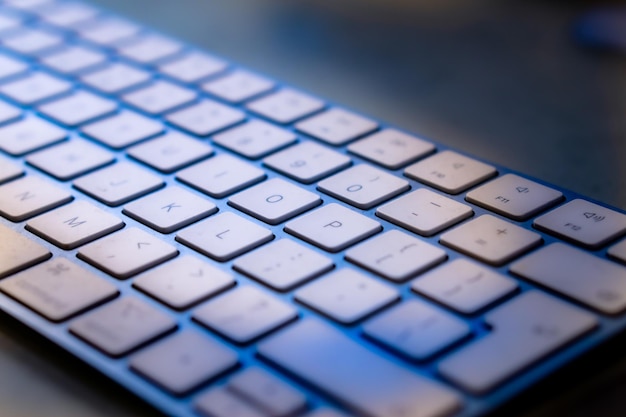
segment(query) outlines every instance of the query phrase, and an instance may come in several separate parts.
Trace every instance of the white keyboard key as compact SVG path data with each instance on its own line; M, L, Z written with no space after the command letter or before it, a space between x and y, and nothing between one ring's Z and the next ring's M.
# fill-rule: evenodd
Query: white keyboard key
M425 236L431 236L473 215L473 211L471 207L424 188L420 188L378 208L376 215L415 233Z
M170 186L162 190L154 193L130 203L125 206L123 212L127 215L162 233L170 233L210 215L217 212L217 206L210 201L182 188L175 186Z
M0 93L23 105L30 105L36 102L59 95L71 89L72 84L66 81L41 72L32 72L27 76L11 82L0 85Z
M5 126L0 127L0 149L13 155L21 155L61 141L68 136L67 131L43 119L33 116L27 116L27 117Z
M625 239L610 247L608 251L608 255L622 262L626 263L626 239ZM0 175L1 179L2 175Z
M248 109L275 122L286 124L302 118L320 110L325 106L324 102L307 94L293 90L288 88L284 88L277 92L273 93L251 102L246 105Z
M536 228L548 232L590 248L597 248L622 235L626 232L626 215L590 202L580 199L575 199L559 207L540 217L536 218L533 224Z
M134 40L130 43L125 44L118 48L118 53L122 56L142 64L151 64L175 54L181 50L182 46L180 43L168 38L159 35L149 34Z
M74 187L96 199L101 202L111 206L117 206L163 186L163 180L158 176L138 167L134 164L125 162L121 162L81 177L72 182Z
M397 290L351 269L344 268L316 280L299 289L295 294L296 300L325 315L343 324L352 324L398 300L400 296Z
M23 20L16 16L5 14L0 14L0 32L7 32L14 29L21 27L23 24Z
M235 352L218 342L194 331L185 330L168 337L163 340L136 353L129 360L131 369L159 385L175 395L182 395L211 379L216 377L235 367L238 363L238 356Z
M287 223L285 227L285 231L326 250L332 252L338 252L380 231L383 227L376 221L335 203L331 203L324 206Z
M196 99L197 95L193 90L187 89L165 81L157 80L151 84L140 89L125 94L121 97L125 102L147 113L154 115L168 111L188 103Z
M259 367L250 367L232 377L227 384L228 388L236 392L246 399L265 411L271 416L282 417L291 416L297 414L306 407L306 398L303 394L292 387L292 386Z
M22 111L18 108L5 102L0 98L0 124L3 124L7 122L12 121L18 118L22 115ZM1 62L0 67L1 69Z
M276 290L286 291L298 285L332 269L334 265L331 259L319 253L289 239L282 239L270 243L258 249L235 260L233 268L254 278Z
M14 163L10 160L0 155L0 184L11 180L21 176L24 172L21 166Z
M72 195L65 190L57 187L49 182L38 177L30 175L0 186L0 214L11 221L18 222L49 210L72 200Z
M226 154L221 154L185 169L177 173L176 178L180 181L193 187L215 198L221 198L261 181L266 177L264 171L254 166L239 159Z
M237 343L247 343L270 332L279 327L297 318L297 310L293 307L280 301L268 293L257 289L251 286L245 286L236 288L205 303L196 309L193 314L194 319Z
M435 308L424 302L415 299L411 299L382 313L364 324L363 330L366 335L384 344L414 360L423 360L433 356L455 343L470 335L470 330L467 324L442 310Z
M220 59L198 52L192 52L186 54L180 58L160 65L159 72L169 76L185 83L192 83L216 74L224 70L227 66L226 62Z
M265 222L273 225L281 223L322 203L319 195L308 191L279 178L274 178L255 186L245 190L229 198L228 203L232 206Z
M257 159L286 146L296 141L297 137L292 132L260 120L253 120L213 136L212 141L239 154L251 159Z
M162 123L127 110L123 110L115 115L107 118L87 125L81 128L82 133L96 140L116 149L119 149L157 135L163 131L164 127Z
M108 164L114 161L113 155L98 146L90 144L86 141L75 138L71 141L30 154L26 159L28 163L49 174L60 180L68 180Z
M128 154L132 157L162 172L170 173L200 160L204 159L213 154L213 148L209 145L194 138L175 131L169 131L164 135L141 144L134 146L128 150Z
M23 62L16 59L0 53L0 79L10 77L24 72L28 69L28 65ZM0 20L2 17L0 15Z
M513 174L507 174L491 181L467 193L466 200L473 203L484 207L490 210L515 220L522 221L527 219L539 212L555 204L563 198L563 194L558 191L518 176Z
M440 239L441 243L445 245L483 261L495 265L501 265L542 243L542 237L538 234L490 215L483 215L443 234Z
M237 109L226 106L216 102L205 99L198 103L176 112L170 114L166 117L167 121L182 129L199 136L205 136L239 123L245 119L245 114Z
M460 350L442 361L439 365L439 372L459 386L475 394L481 394L490 391L509 378L547 355L559 349L588 332L597 326L597 318L583 310L536 291L528 291L486 315L486 322L493 327L492 333Z
M226 261L235 257L273 239L273 235L271 231L239 216L231 212L224 212L185 229L177 234L176 240L203 254L220 261Z
M447 254L441 249L397 230L391 230L383 234L372 238L362 243L346 252L346 259L389 279L398 282L403 281L442 262L447 258Z
M435 151L435 146L431 143L399 131L394 129L385 129L380 131L349 145L348 151L390 169L397 169L411 162L429 154Z
M511 265L512 272L576 300L606 314L616 314L626 309L626 268L578 249L569 246L562 243L554 243L525 257Z
M121 19L113 17L108 17L83 25L78 28L79 35L83 38L91 42L101 45L108 46L113 45L129 38L138 33L140 29L137 25Z
M327 393L358 412L372 417L415 416L425 417L446 416L460 408L461 400L455 392L434 381L425 378L407 369L376 354L331 326L314 320L306 320L289 327L282 332L259 344L259 355Z
M265 413L253 407L246 401L242 399L222 386L218 386L213 388L199 396L194 403L195 408L201 415L211 417L268 417Z
M114 285L64 258L55 258L1 281L0 290L52 321L62 321L80 312L117 295L118 291Z
M64 249L72 249L110 233L123 227L124 223L117 217L102 210L91 204L84 201L77 201L41 215L27 222L26 228L39 236Z
M127 278L176 256L179 252L176 248L157 237L140 229L134 227L125 229L83 247L78 252L78 257L118 278Z
M186 308L235 285L235 281L231 275L212 265L193 256L183 256L170 261L163 265L146 272L136 278L133 283L135 287L147 293L153 297L173 308L181 310Z
M302 142L265 158L262 162L267 166L305 184L313 183L325 177L350 165L351 161L349 157L317 144L313 142Z
M65 41L62 37L52 32L34 28L28 28L24 27L17 32L11 34L2 39L2 42L4 46L20 54L29 55L39 54L61 45Z
M90 6L78 3L57 3L50 6L40 9L36 11L43 20L54 25L65 27L71 27L78 24L93 18L98 14L98 10Z
M435 269L417 278L411 285L411 289L463 314L473 314L515 291L519 287L515 281L475 262L460 258Z
M143 344L162 335L176 327L176 322L167 314L134 297L125 297L109 303L93 311L74 320L69 327L71 332L111 356L118 357Z
M297 130L301 132L333 145L342 145L357 138L373 131L378 128L378 124L372 120L363 117L351 112L338 108L332 108L322 113L299 122L295 126Z
M232 103L238 103L242 102L269 91L274 88L275 83L267 79L243 70L236 70L215 80L212 80L202 85L203 90L219 98Z
M74 74L91 68L104 62L107 58L104 54L82 46L70 46L65 49L56 53L45 55L41 60L42 63L56 71L65 74Z
M148 72L123 63L113 63L107 67L96 72L91 72L81 77L81 81L94 88L105 93L117 93L121 91L138 85L148 81L151 77Z
M434 187L445 192L452 194L457 194L495 175L497 170L494 167L457 153L452 151L443 151L407 167L404 172L406 176Z
M362 164L350 168L343 171L318 183L318 189L347 203L361 209L367 210L409 189L410 187L408 181L397 177L372 166Z
M37 109L46 116L53 119L62 124L69 126L76 126L106 115L113 112L117 109L117 102L109 100L85 91L78 91L69 96L42 105Z
M19 233L0 223L0 277L4 277L20 270L36 264L50 258L51 254L47 248L27 237L23 233Z

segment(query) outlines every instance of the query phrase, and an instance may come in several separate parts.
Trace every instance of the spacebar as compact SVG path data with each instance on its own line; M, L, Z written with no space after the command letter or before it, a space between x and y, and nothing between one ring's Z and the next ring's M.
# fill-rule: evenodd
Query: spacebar
M261 356L310 383L345 405L367 416L376 417L418 417L445 416L459 408L461 403L459 397L452 391L433 381L425 379L394 363L375 354L326 324L310 319L293 325L259 345L259 352Z

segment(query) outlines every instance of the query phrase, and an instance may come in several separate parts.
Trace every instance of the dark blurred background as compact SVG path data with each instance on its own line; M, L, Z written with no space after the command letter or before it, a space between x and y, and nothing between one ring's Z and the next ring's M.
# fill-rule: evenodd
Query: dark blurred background
M590 18L596 30L607 30L606 21L591 18L606 7L623 7L611 2L504 0L291 0L96 0L101 5L259 71L330 100L464 151L626 209L626 108L626 55L600 46L588 30ZM0 378L0 413L4 416L148 416L152 413L123 392L56 352L17 331L0 330L0 372L11 377ZM517 410L523 416L622 416L626 407L626 360L619 361L620 344L608 362L590 364L580 378L572 377L563 391L560 386L549 387L546 396Z

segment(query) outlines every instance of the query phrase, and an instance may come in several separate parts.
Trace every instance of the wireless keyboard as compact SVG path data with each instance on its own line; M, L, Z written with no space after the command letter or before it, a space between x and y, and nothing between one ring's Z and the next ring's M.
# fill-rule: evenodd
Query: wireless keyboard
M368 118L85 4L42 0L3 0L0 10L0 309L169 415L225 417L337 417L342 416L393 417L478 416L491 412L567 364L625 330L626 316L626 219L624 212Z

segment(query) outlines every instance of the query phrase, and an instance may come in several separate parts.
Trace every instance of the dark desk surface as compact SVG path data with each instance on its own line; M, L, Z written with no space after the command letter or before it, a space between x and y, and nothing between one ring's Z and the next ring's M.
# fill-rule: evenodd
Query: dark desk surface
M619 181L626 178L626 57L588 50L575 43L570 33L575 20L590 7L586 2L545 1L481 1L301 0L296 2L273 0L176 0L98 0L110 8L265 73L346 106L484 158L626 209L626 187ZM55 351L10 326L0 325L0 413L4 416L146 416L152 414L142 404ZM522 411L523 416L583 415L621 416L626 406L626 360L617 359L592 370L553 397Z

